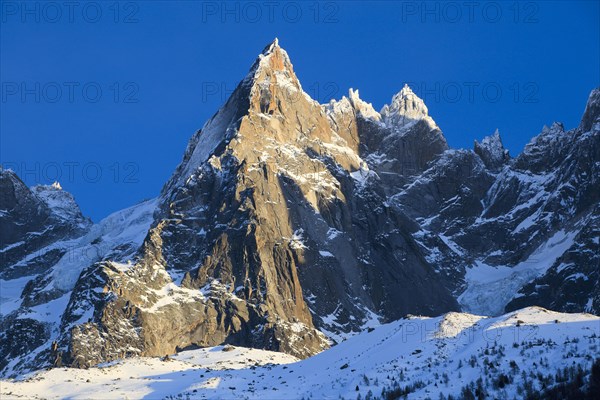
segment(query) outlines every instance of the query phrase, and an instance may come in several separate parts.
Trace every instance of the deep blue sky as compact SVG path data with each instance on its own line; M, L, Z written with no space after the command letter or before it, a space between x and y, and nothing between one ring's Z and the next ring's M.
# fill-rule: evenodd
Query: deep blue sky
M189 137L221 106L226 96L244 76L258 53L276 36L288 52L306 91L321 102L347 94L348 87L359 88L361 97L379 109L408 81L429 107L430 113L444 132L451 146L471 148L474 141L498 129L513 156L546 124L561 120L568 129L578 125L589 91L600 84L600 10L598 1L480 2L473 9L464 2L430 2L423 11L421 2L315 2L229 3L184 1L97 2L81 3L71 10L61 2L50 3L1 1L0 69L2 86L0 125L0 162L16 170L28 184L49 183L58 175L63 187L74 194L85 214L97 221L109 213L156 195L181 159ZM102 96L94 102L99 87Z

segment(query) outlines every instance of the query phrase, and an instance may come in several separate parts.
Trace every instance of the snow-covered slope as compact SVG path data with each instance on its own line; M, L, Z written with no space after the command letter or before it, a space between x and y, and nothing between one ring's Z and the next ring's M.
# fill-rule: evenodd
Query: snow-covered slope
M49 208L56 216L65 221L75 221L84 227L89 224L89 220L82 218L80 209L73 196L68 192L63 190L59 182L55 182L51 185L37 185L31 188L33 193L39 197Z
M600 188L600 123L589 123L600 118L595 106L600 100L600 89L592 90L580 127L566 131L561 123L553 123L530 141L521 154L512 160L504 148L498 132L475 143L474 150L448 150L428 165L428 169L403 186L388 201L419 224L413 236L422 249L425 257L438 272L459 301L462 310L488 315L496 315L530 305L538 305L559 311L600 313L600 249L598 245Z
M1 272L14 270L22 272L16 277L0 275L0 348L2 352L0 363L6 375L16 374L20 371L48 364L48 351L61 333L80 321L87 321L93 314L93 308L68 308L75 286L82 272L108 256L112 260L125 263L131 260L146 235L152 221L152 216L157 203L157 199L151 199L112 214L98 223L89 227L83 236L55 241L48 245L28 254ZM68 207L61 207L73 201L71 195L56 187L34 187L36 193L44 192L43 199L67 213ZM58 255L47 268L40 272L30 266L40 265L39 259L48 258L50 254ZM17 357L13 356L18 352L23 352Z
M393 391L408 393L408 399L436 399L447 395L459 396L472 385L476 390L479 378L489 398L522 398L529 391L538 391L557 385L557 372L560 380L565 369L579 364L586 375L600 348L600 317L584 314L561 314L533 306L495 318L489 318L461 313L451 313L435 318L413 317L384 325L358 335L322 353L302 361L279 353L234 347L219 347L184 351L165 360L154 358L129 359L84 370L60 368L32 374L19 381L0 381L1 398L63 398L84 399L145 398L236 399L351 399Z

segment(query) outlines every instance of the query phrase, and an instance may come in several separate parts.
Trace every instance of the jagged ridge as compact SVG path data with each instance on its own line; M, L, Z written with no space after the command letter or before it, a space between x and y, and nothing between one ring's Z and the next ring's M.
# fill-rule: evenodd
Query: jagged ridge
M163 355L190 347L232 343L282 351L304 358L329 346L328 340L338 342L364 328L412 314L436 315L461 308L495 315L518 305L545 304L561 310L599 312L597 257L594 252L598 206L598 90L593 91L579 128L567 133L558 123L546 129L514 160L509 157L497 132L469 150L451 150L423 102L406 86L378 113L352 89L349 96L322 106L304 93L287 54L276 41L267 46L224 106L191 138L182 161L158 198L118 213L91 228L77 212L69 214L71 199L55 187L27 188L6 171L0 183L14 189L3 191L0 222L12 236L3 237L1 254L12 254L0 268L1 284L12 288L10 308L3 307L0 326L6 349L0 364L5 375L45 365L85 366L132 355ZM39 243L30 238L47 223L48 214L71 227L60 235L45 234ZM573 296L572 275L581 273L587 283ZM71 245L94 256L64 258ZM41 312L58 309L51 320L40 319ZM33 337L26 346L16 346L16 337ZM553 258L537 262L543 251L552 251ZM548 290L540 292L534 279L542 279ZM67 207L47 208L57 201ZM558 289L560 300L548 299ZM28 214L31 226L20 222ZM487 296L490 287L499 288Z

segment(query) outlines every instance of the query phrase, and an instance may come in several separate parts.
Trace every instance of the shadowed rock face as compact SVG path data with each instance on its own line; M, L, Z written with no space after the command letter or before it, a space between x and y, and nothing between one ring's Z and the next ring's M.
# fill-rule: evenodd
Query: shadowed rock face
M495 312L497 307L548 302L551 293L562 290L565 294L551 305L576 310L585 308L598 285L583 286L575 299L559 264L566 259L579 272L580 264L593 265L584 271L592 283L597 281L597 269L589 256L570 248L551 268L530 276L511 292L500 295L504 302L488 301L469 280L467 271L477 265L516 267L558 231L580 229L576 241L593 249L597 208L598 132L594 104L588 106L580 128L568 133L558 124L544 130L517 159L511 160L497 133L476 144L474 150L451 150L424 103L406 86L378 113L352 89L347 97L322 106L304 93L287 54L276 41L268 45L223 107L191 138L182 161L157 198L120 211L92 227L70 205L73 197L55 187L27 188L12 172L0 175L1 200L2 254L12 254L0 268L0 277L10 282L17 296L1 311L0 330L4 350L0 365L4 376L50 364L83 367L128 356L164 356L186 348L229 343L281 351L305 358L372 324L394 320L408 314L435 315L462 308ZM31 237L50 226L53 234L36 243ZM551 289L540 293L531 282L541 278ZM15 346L20 334L31 338L27 346ZM597 299L588 311L599 312Z
M83 217L77 205L70 194L52 186L37 186L30 190L13 171L0 169L0 250L0 278L4 279L17 277L30 274L32 268L40 270L53 263L50 261L56 257L46 257L50 260L44 263L44 257L40 257L36 262L28 267L13 265L26 254L30 254L55 241L71 237L77 237L87 230L91 224L90 220ZM66 215L58 209L59 204L69 206L69 214Z
M498 129L494 134L483 139L481 143L475 141L474 147L474 151L482 160L487 168L493 171L499 171L510 159L508 151L503 146Z
M81 236L91 227L91 221L83 217L71 195L56 186L37 186L30 190L12 171L0 169L0 283L0 300L2 311L0 318L0 370L4 370L9 363L47 343L51 335L48 324L38 320L27 312L32 307L55 300L63 294L57 290L48 290L41 293L35 289L47 285L50 280L48 272L68 250L60 247L53 248L52 244L61 241L66 241ZM7 313L11 308L11 297L19 298L23 306L21 316L18 312ZM13 282L21 282L21 290L17 292L12 291ZM64 213L63 206L69 208L68 214Z
M598 129L597 124L600 124L600 88L595 89L591 92L586 105L585 111L580 124L579 129L583 132L593 131Z
M580 126L576 129L564 133L561 124L555 124L550 128L545 128L540 137L544 138L534 143L542 143L537 151L531 151L522 155L523 163L533 162L536 169L540 168L552 176L551 196L543 206L551 216L550 221L556 230L574 231L575 235L569 247L561 254L545 273L540 275L520 289L518 295L507 304L506 310L515 310L525 305L536 304L567 312L576 312L585 311L600 315L600 136L600 89L594 89L590 95ZM547 160L545 164L539 161L540 157Z

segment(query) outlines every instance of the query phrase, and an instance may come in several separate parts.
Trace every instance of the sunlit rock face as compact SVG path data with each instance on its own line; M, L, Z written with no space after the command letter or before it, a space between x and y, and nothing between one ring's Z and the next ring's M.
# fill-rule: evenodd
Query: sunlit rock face
M118 212L94 225L82 216L73 198L58 185L28 188L10 171L0 172L0 215L2 307L0 325L2 375L8 376L43 366L71 365L80 368L128 356L162 356L186 349L228 343L284 352L304 359L361 330L411 314L433 316L459 309L498 316L506 309L537 304L557 310L599 312L598 286L598 195L599 135L597 90L591 96L580 127L568 132L559 123L547 128L512 160L497 133L475 143L475 150L452 150L422 101L406 86L379 113L353 89L343 98L320 105L304 92L287 54L276 40L264 49L226 103L190 140L182 161L157 197Z

